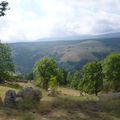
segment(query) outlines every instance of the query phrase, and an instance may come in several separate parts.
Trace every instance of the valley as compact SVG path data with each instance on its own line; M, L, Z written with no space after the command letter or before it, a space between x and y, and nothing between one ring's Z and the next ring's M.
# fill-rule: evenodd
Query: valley
M96 60L100 60L104 58L111 53L116 52L120 52L120 38L97 38L99 39L87 40L79 40L61 41L49 41L39 42L13 43L10 44L12 51L13 59L16 65L16 71L22 73L30 73L34 70L33 69L35 62L42 58L46 56L54 58L59 66L62 68L66 69L68 71L73 71L76 69L81 69L83 65L90 61Z

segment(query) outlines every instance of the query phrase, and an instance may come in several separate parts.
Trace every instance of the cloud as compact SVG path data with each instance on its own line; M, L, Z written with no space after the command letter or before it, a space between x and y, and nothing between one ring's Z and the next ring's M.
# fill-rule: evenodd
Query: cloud
M97 34L101 33L110 32L120 31L120 14L119 16L120 10L120 5L119 7L120 1L118 0L66 0L59 0L61 1L53 0L22 0L9 0L9 5L11 9L7 12L7 16L3 17L0 18L0 39L1 39L8 42L25 41L30 41L46 37L61 37L73 35L90 34Z

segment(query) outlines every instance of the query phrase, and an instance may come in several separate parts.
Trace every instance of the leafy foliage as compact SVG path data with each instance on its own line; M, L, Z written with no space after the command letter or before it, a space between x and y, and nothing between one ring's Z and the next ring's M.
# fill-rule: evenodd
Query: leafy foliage
M78 85L79 85L81 79L81 75L79 71L75 71L71 82L71 88L78 89Z
M74 89L78 89L78 86L80 82L82 76L81 75L81 71L77 71L77 69L73 74L69 72L68 71L67 79L67 83L69 87Z
M97 96L97 94L102 88L103 84L103 80L102 67L100 62L94 61L96 62L87 63L89 64L84 65L83 70L83 74L82 79L79 86L80 90L82 90L89 93L95 93Z
M0 17L5 15L5 11L7 10L8 2L4 1L3 0L0 4Z
M120 54L118 53L114 53L112 54L107 57L106 58L103 62L103 72L105 77L104 78L105 87L106 87L112 90L116 91L120 91Z
M47 90L48 89L49 81L54 80L53 78L56 77L56 79L59 79L59 75L61 77L60 71L59 71L56 63L53 59L46 57L44 57L44 58L37 62L35 66L34 71L37 77L40 78L41 82L40 82L43 88Z
M69 72L68 72L67 76L66 80L67 78L67 83L70 88L71 86L71 82L73 78L72 74Z
M57 81L56 77L51 77L49 83L49 87L55 90L57 86Z
M12 74L10 73L14 71L14 66L11 55L11 51L8 45L6 44L4 44L0 43L0 79L1 83L4 79L8 79L10 74Z
M35 62L41 59L46 56L54 58L59 66L60 67L67 71L73 72L77 69L78 70L80 69L87 63L94 60L101 60L105 58L106 56L112 52L120 52L120 38L112 38L108 39L104 38L106 39L99 39L101 40L96 39L92 40L71 40L70 42L68 38L68 41L62 41L38 42L20 43L14 43L10 44L11 48L12 48L13 58L16 64L16 70L24 74L25 73L31 73L34 66Z
M64 71L62 69L58 68L57 67L57 72L56 70L57 74L56 78L59 85L65 85L64 75Z

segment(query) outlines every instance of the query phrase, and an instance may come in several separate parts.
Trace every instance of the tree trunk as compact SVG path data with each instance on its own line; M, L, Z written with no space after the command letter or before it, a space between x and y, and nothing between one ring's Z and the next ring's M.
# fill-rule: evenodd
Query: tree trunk
M97 97L98 93L98 81L96 81L95 86L95 94Z
M4 83L4 81L0 75L0 83Z
M95 94L97 97L98 93L97 90L95 90Z
M45 78L43 81L43 90L44 88L47 92L48 88L48 82Z

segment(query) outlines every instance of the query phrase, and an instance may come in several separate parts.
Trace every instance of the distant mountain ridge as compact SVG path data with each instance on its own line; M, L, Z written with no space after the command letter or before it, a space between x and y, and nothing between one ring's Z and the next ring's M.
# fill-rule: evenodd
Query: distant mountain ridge
M94 35L90 34L78 35L76 35L72 36L74 35L63 37L49 37L37 39L28 41L22 40L21 40L18 42L9 42L12 43L22 43L37 42L42 42L57 41L66 41L81 40L86 40L97 39L98 41L98 39L113 38L120 38L120 32L109 32L111 33L107 33L93 34ZM17 41L19 40L15 40L13 41Z
M46 38L42 38L34 41L37 41L35 42L42 41L60 41L73 40L82 40L95 39L111 38L120 38L120 32L109 32L111 33L106 33L96 34L90 35L92 34L78 35L72 36L60 37L56 37L48 38L50 37Z
M102 37L98 37L93 39L89 39L81 40L75 38L74 40L70 39L71 40L64 39L66 40L50 41L44 41L38 42L40 41L35 42L19 43L14 43L10 44L12 51L14 61L16 65L16 70L22 73L28 73L32 72L32 70L36 61L37 61L45 56L48 56L54 58L57 62L59 66L66 69L67 70L73 71L75 69L79 69L86 63L93 60L100 60L102 59L109 54L113 52L120 52L120 38L118 33L118 37L115 37L112 35L110 36L106 35L102 35ZM113 38L111 37L112 36L113 36Z

